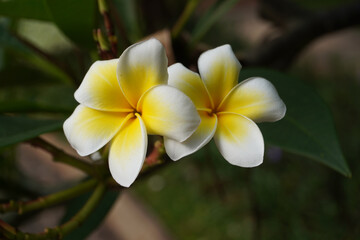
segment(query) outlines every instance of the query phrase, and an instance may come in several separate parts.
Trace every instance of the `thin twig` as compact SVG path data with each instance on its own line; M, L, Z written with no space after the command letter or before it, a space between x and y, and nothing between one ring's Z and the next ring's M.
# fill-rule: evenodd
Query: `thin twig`
M110 43L112 52L115 55L113 56L117 56L117 38L116 38L114 29L113 24L110 17L109 10L106 0L98 0L100 13L102 14L104 21L105 28L107 33L108 39Z

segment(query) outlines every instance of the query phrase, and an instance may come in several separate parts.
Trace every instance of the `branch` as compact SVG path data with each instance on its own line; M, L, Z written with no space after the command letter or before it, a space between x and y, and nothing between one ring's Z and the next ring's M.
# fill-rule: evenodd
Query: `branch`
M92 179L81 183L63 191L59 192L33 200L29 201L13 201L13 200L8 203L0 204L0 213L4 213L14 211L19 214L23 214L28 212L37 210L56 205L60 203L68 200L78 196L88 191L94 187L97 182L97 179Z
M52 206L59 204L82 194L88 191L97 183L97 179L91 179L66 190L33 200L27 201L16 201L12 200L7 203L0 204L0 213L11 212L17 212L18 214L22 214ZM154 147L152 151L145 160L145 163L140 174L141 177L148 175L161 166L165 166L167 163L171 162L166 154L163 143L158 140L154 143ZM105 164L101 165L101 168L93 166L78 159L75 159L67 155L62 151L51 145L45 141L37 137L36 142L32 142L35 146L39 146L48 151L56 156L62 155L62 159L69 159L70 165L74 166L74 162L86 170L105 169ZM105 179L106 183L111 186L120 186L113 179L111 176L107 176L108 172L103 171L98 174L98 179Z
M105 60L114 59L115 57L115 56L111 49L110 43L108 42L109 40L105 38L103 34L101 29L100 28L98 29L94 29L93 32L93 37L95 42L97 46L98 54L101 60Z
M34 234L30 233L24 233L19 231L13 227L6 223L0 220L0 233L9 239L25 239L30 240L37 239L35 240L46 239L61 239L65 235L72 231L83 223L83 222L89 215L98 204L105 192L106 188L105 183L99 182L95 190L91 196L85 204L76 215L67 222L62 225L58 227L45 229L45 231L41 233Z
M76 228L81 225L81 224L93 210L98 204L104 194L106 189L106 185L104 183L100 182L97 186L95 190L92 195L81 210L72 218L67 222L61 226L59 228L61 234L64 235L70 232Z
M98 184L93 194L81 210L70 220L61 226L44 230L44 232L33 234L21 232L12 226L1 220L0 221L0 238L4 237L7 239L25 239L29 240L38 239L61 239L66 234L72 231L82 224L82 223L97 205L106 190L106 186L122 189L123 187L118 185L111 176L107 176L103 175L101 179L91 179L69 189L30 201L25 202L21 201L11 201L8 203L0 204L0 213L15 211L19 214L23 214L27 212L38 210L48 207L53 206L78 196L92 189L96 183ZM145 177L161 167L167 165L170 161L165 152L163 144L159 141L154 142L154 148L147 158L146 158L144 166L140 174L141 177ZM35 139L37 140L36 144L48 150L56 155L58 154L68 156L60 150L40 139Z
M242 61L245 65L252 66L264 66L284 69L290 66L293 61L304 48L313 40L323 35L345 28L360 24L360 3L356 2L345 6L339 7L335 9L317 13L309 17L292 29L283 35L267 43L263 44L256 50L254 54L247 59L243 59Z
M92 176L98 177L98 178L103 176L107 173L106 168L102 165L98 165L92 164L80 159L71 156L66 153L62 150L58 148L44 140L40 138L36 138L34 139L29 141L30 144L36 147L38 147L43 149L48 152L52 155L55 162L60 162L74 167Z

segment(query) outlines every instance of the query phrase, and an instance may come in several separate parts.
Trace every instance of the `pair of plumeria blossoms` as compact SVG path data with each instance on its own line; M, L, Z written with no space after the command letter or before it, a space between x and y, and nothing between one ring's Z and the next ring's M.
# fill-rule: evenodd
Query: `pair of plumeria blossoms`
M186 68L179 62L167 68L168 62L164 47L157 39L151 39L133 45L126 49L118 59L98 61L91 66L82 83L75 93L75 98L80 104L64 124L64 132L71 145L82 156L92 154L110 142L109 159L109 168L114 179L122 186L130 186L139 174L146 156L148 140L147 134L154 134L164 136L165 150L172 160L177 160L200 149L213 138L222 156L231 164L244 167L254 167L262 163L264 152L264 142L261 132L254 122L277 121L285 115L286 108L273 85L268 81L259 77L250 78L238 84L238 78L241 66L228 44L205 52L199 57L198 64L200 75Z

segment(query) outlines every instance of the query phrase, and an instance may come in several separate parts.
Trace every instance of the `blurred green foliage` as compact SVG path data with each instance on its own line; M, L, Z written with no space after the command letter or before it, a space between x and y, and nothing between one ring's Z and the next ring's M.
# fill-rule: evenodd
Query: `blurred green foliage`
M20 142L33 138L40 135L44 133L51 132L60 128L63 124L63 120L41 119L31 118L23 116L12 116L0 115L0 123L2 127L0 131L0 147L1 147Z

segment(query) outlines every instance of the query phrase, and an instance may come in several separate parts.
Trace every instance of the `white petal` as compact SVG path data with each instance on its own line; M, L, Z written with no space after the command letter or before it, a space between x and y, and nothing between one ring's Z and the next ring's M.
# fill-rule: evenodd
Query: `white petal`
M166 84L168 79L167 66L168 62L165 49L159 41L153 38L152 39L135 44L126 49L120 57L117 68L117 75L120 86L131 105L136 107L138 101L145 92L152 87L161 84Z
M206 86L209 92L215 106L215 108L220 104L223 99L233 87L237 84L238 80L239 73L241 68L240 64L233 52L230 45L224 45L214 49L206 51L199 57L198 62L198 66L200 75Z
M118 59L112 59L114 60L97 61L94 63L92 65L85 76L80 86L75 93L75 99L81 104L91 108L100 110L109 111L127 111L132 108L125 98L120 88L116 75L116 70Z
M181 142L187 139L196 129L200 123L200 118L192 101L186 95L176 88L166 85L161 85L153 88L146 92L139 102L137 109L140 112L149 134L161 135Z
M217 125L217 118L215 114L211 116L205 112L199 112L201 119L201 123L197 129L187 140L183 142L179 142L168 138L164 138L164 143L166 151L169 157L173 160L178 160L181 158L191 154L202 148L205 145L211 140L215 133Z
M72 115L65 121L63 127L65 135L69 142L72 146L81 156L85 156L93 153L98 150L111 140L114 137L121 127L121 126L127 115L127 113L121 113L105 112L96 110L80 105L74 110Z
M193 101L194 105L198 108L212 108L211 99L207 90L203 82L198 74L188 69L181 64L177 63L172 65L168 69L169 76L168 83L169 85L175 87L186 94Z
M254 167L259 165L263 162L264 148L264 143L262 135L257 125L249 119L239 114L218 114L218 126L214 137L217 147L224 158L231 164L243 167Z
M129 120L126 122L117 135L111 145L109 156L109 168L112 175L115 180L121 185L125 187L129 187L135 180L139 173L141 169L146 156L147 144L147 135L145 126L141 118L137 117Z
M221 105L218 111L231 112L240 114L245 116L251 119L256 122L270 121L271 122L279 120L284 117L286 111L286 107L281 99L272 83L265 79L258 77L250 78L238 84L229 94Z

